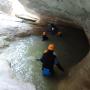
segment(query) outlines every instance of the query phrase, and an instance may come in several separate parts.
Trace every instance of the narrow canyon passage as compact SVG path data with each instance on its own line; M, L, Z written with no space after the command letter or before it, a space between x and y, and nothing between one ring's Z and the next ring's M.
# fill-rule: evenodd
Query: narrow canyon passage
M0 90L90 90L90 0L38 0L0 0ZM60 71L56 66L55 68L55 72L54 77L47 78L43 76L41 71L42 65L42 64L39 59L42 55L45 49L47 49L49 43L54 43L56 46L55 52L59 61L59 62L64 69L65 70L64 72ZM51 32L49 32L49 29L53 31L54 29L51 27L48 27L52 24L53 27L53 23L54 24L57 31L62 32L62 36L60 37L55 34ZM46 31L49 39L46 41L42 41L42 35L43 31Z
M65 72L69 72L67 71L73 66L78 63L85 57L89 50L89 46L87 38L83 30L79 29L71 28L64 28L58 27L59 29L59 31L63 32L63 37L59 37L55 35L50 35L49 33L49 40L47 41L42 41L42 37L39 35L31 35L27 37L22 38L19 40L12 42L9 47L5 50L4 51L0 56L2 58L3 56L3 60L8 62L10 64L11 62L11 67L10 67L13 73L13 77L20 81L31 83L35 85L36 90L57 90L57 88L58 82L67 76L65 73L63 73L56 68L55 77L53 78L46 78L42 76L41 69L41 62L36 60L36 59L40 58L43 52L47 47L49 43L55 43L56 47L56 51L55 51L60 62L62 66L65 70Z

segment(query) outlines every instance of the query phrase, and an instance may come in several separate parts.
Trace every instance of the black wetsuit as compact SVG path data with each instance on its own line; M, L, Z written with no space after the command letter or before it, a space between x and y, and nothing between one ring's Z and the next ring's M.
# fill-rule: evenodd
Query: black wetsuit
M53 35L55 35L58 31L57 27L55 27L57 26L52 23L48 25L48 27L47 32L48 32Z
M49 51L49 50L45 53L44 53L41 59L42 65L42 70L45 68L49 69L52 74L54 71L54 65L56 64L59 69L63 71L65 70L60 66L60 65L58 61L56 61L56 55L53 54L53 51Z
M42 41L44 41L48 40L48 39L47 35L42 35Z

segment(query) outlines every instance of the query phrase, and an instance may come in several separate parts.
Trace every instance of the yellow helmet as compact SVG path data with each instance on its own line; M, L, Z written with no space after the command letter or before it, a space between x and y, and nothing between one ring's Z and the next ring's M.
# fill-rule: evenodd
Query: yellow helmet
M49 44L48 46L48 50L52 50L51 51L55 50L55 44Z

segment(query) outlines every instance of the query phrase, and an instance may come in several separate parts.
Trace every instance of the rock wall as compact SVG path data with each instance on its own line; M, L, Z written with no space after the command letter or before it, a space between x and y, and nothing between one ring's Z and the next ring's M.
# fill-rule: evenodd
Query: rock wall
M41 17L49 16L53 16L57 17L56 16L64 20L70 21L78 24L82 26L85 30L88 37L90 38L90 35L87 33L90 33L89 28L90 28L89 23L90 25L90 0L26 0L28 1L24 0L19 0L26 8L29 12L32 10L33 10L38 13Z
M56 19L56 17L66 21L75 23L82 26L84 28L87 35L90 40L90 34L89 36L90 30L89 32L90 24L89 26L90 22L90 0L67 0L69 1L65 0L16 0L19 1L23 4L27 11L29 11L31 13L35 13L35 12L39 15L41 20L42 20L44 23L47 16L48 17L53 17L50 19L46 20L46 21L51 20L55 21ZM12 2L9 0L0 0L0 10L6 13L11 13L12 11ZM42 18L46 18L43 20L42 19Z
M12 5L10 1L6 0L0 0L0 11L2 11L6 13L10 14L12 9Z

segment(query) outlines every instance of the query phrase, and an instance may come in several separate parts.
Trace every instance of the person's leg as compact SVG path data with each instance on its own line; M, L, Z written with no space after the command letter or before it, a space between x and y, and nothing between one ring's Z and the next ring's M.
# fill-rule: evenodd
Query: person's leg
M52 77L54 74L54 70L51 70L47 68L42 68L42 75L46 77Z

